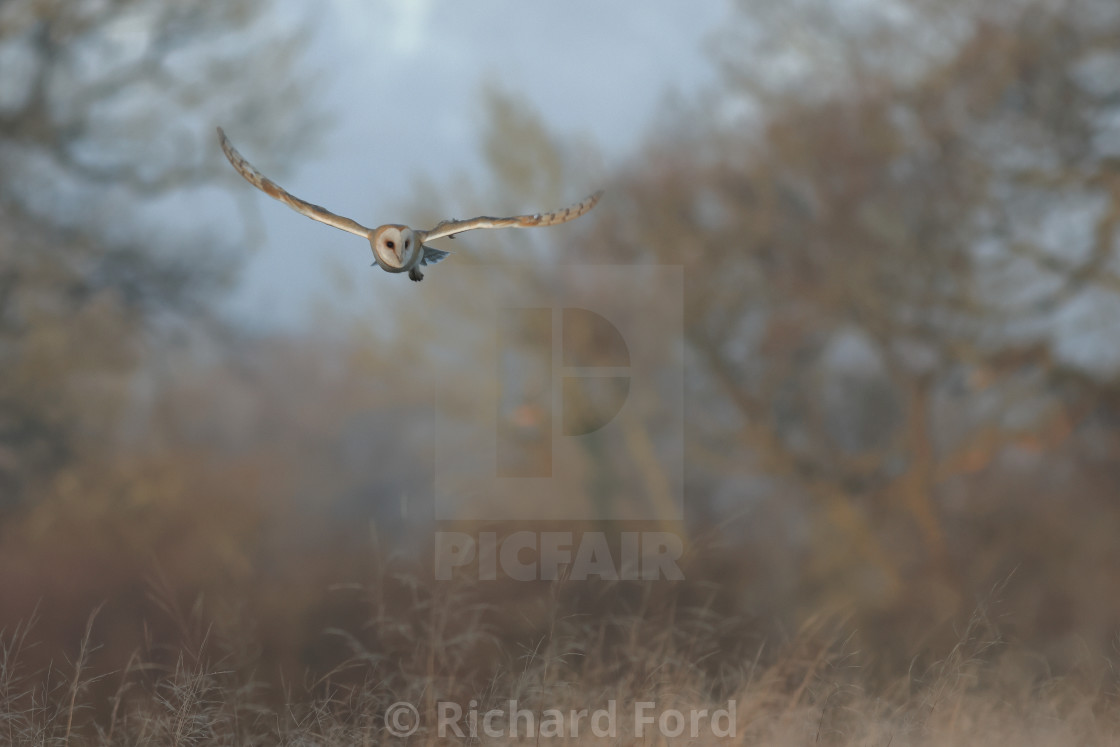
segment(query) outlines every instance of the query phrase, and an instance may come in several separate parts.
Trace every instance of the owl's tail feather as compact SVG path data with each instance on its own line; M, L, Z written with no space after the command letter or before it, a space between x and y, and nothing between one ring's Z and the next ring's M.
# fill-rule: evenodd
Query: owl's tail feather
M423 256L421 260L422 265L436 264L448 256L450 252L441 250L425 245L423 248Z

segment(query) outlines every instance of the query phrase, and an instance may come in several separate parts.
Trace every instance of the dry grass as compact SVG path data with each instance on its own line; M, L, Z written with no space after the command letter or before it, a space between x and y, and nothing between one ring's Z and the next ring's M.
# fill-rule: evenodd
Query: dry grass
M954 647L930 667L887 681L872 675L875 652L855 650L842 621L818 620L782 641L749 641L750 625L703 604L684 603L682 593L658 594L653 586L560 583L537 587L520 606L505 607L486 601L483 587L468 583L425 585L408 575L387 575L369 587L339 591L362 595L369 619L359 630L326 630L323 635L346 648L338 666L300 683L266 684L254 661L207 625L201 606L181 615L184 643L169 647L150 640L115 673L96 675L95 612L74 659L42 672L23 672L20 661L33 639L35 620L5 633L0 646L0 742L15 745L243 745L270 744L313 745L480 743L517 742L507 738L439 739L436 704L452 700L466 713L506 707L510 699L541 717L546 709L594 711L615 700L614 737L594 738L585 721L577 743L678 743L689 738L636 737L633 716L636 701L655 701L654 715L665 709L723 708L735 701L735 737L719 739L703 723L694 744L774 744L959 745L1001 742L1019 744L1106 744L1120 741L1120 680L1106 662L1088 662L1078 671L1053 676L1029 654L1004 645L987 617L977 612ZM383 714L397 700L415 704L421 715L420 729L406 741L390 735ZM589 614L589 599L608 608ZM466 715L458 724L469 733Z

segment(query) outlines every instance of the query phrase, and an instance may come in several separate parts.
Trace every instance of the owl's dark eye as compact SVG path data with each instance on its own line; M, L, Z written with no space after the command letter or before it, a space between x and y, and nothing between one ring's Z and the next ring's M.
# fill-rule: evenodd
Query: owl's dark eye
M394 249L395 245L393 241L390 240L386 242L386 246L390 249Z
M408 249L409 247L410 242L407 238L404 243L404 248Z

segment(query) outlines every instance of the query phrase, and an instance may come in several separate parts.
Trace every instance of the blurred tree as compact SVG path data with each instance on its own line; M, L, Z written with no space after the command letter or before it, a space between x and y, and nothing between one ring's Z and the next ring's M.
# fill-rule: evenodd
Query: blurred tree
M271 19L261 24L267 4L259 0L224 2L149 0L49 0L8 0L0 5L0 466L0 510L25 502L29 483L71 460L77 439L89 435L97 442L113 431L138 346L164 312L202 309L194 303L230 276L234 247L181 217L177 226L144 213L155 198L172 198L211 178L222 165L213 137L213 120L242 124L260 140L283 141L305 131L310 118L290 115L303 83L294 71L305 36ZM254 85L260 79L285 81L282 86Z
M1099 412L1118 377L1117 222L1120 204L1116 121L1120 121L1120 16L1109 3L1073 2L1052 8L1043 3L980 5L964 3L900 4L924 42L944 25L923 13L932 7L953 25L940 41L955 50L914 76L898 76L906 52L893 43L877 50L845 39L857 62L847 86L829 96L767 98L764 120L722 119L694 127L692 148L664 147L627 183L629 215L591 251L688 263L687 326L701 381L690 413L698 420L731 403L741 417L732 431L720 431L694 422L696 452L743 455L728 471L767 475L808 496L817 525L806 580L827 598L925 614L957 611L969 584L1007 570L1007 558L984 568L972 567L960 527L970 516L946 511L944 497L953 477L999 466L996 460L1009 449L1044 449L1047 460L1088 414ZM749 100L755 91L732 58L727 98ZM709 488L696 494L713 496L727 475L701 473L693 478ZM810 56L800 61L814 71L819 62Z
M672 123L624 171L586 233L566 251L587 261L684 264L688 369L689 512L744 530L736 542L758 542L757 571L741 581L765 611L833 602L873 614L906 615L925 631L930 618L958 614L1030 551L1019 538L980 519L978 493L1001 474L1000 500L1016 509L1017 465L1025 459L1045 473L1062 463L1070 438L1090 427L1115 429L1115 391L1120 370L1119 236L1120 11L1104 0L986 3L959 1L877 3L871 24L854 10L810 0L798 3L746 3L723 48L724 86L665 118ZM1118 526L1114 489L1094 494L1095 521ZM491 151L496 175L521 187L520 171ZM492 143L525 129L503 125L510 107L498 106ZM1088 566L1116 553L1102 545L1085 555ZM803 41L783 49L781 61L758 53L791 42L790 33ZM1104 623L1119 612L1107 603L1094 613ZM985 531L999 531L1000 551L985 545ZM765 524L760 528L729 520L739 514ZM788 579L783 588L762 577L771 573Z

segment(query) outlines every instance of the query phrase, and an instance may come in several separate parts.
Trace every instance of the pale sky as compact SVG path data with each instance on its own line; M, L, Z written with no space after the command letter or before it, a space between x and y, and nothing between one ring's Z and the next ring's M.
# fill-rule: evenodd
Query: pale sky
M309 61L328 74L312 99L334 121L313 155L292 154L292 166L279 181L294 194L369 225L410 220L396 212L409 199L416 177L439 181L456 173L477 174L480 186L489 180L477 152L485 114L479 93L488 85L528 100L559 137L589 139L615 164L634 152L654 126L669 91L687 97L715 82L716 70L707 46L733 9L731 0L686 4L669 0L615 5L591 0L559 0L522 4L484 0L467 4L424 0L329 0L315 33ZM266 234L247 262L240 287L227 304L230 311L244 322L291 327L306 322L314 301L333 295L334 278L340 273L351 279L357 296L399 292L408 281L370 267L370 251L361 239L309 220L262 195L253 196ZM280 156L247 153L251 161L281 162ZM554 207L525 205L494 207L534 211ZM370 304L358 303L354 313L362 313ZM600 185L580 185L586 192Z

